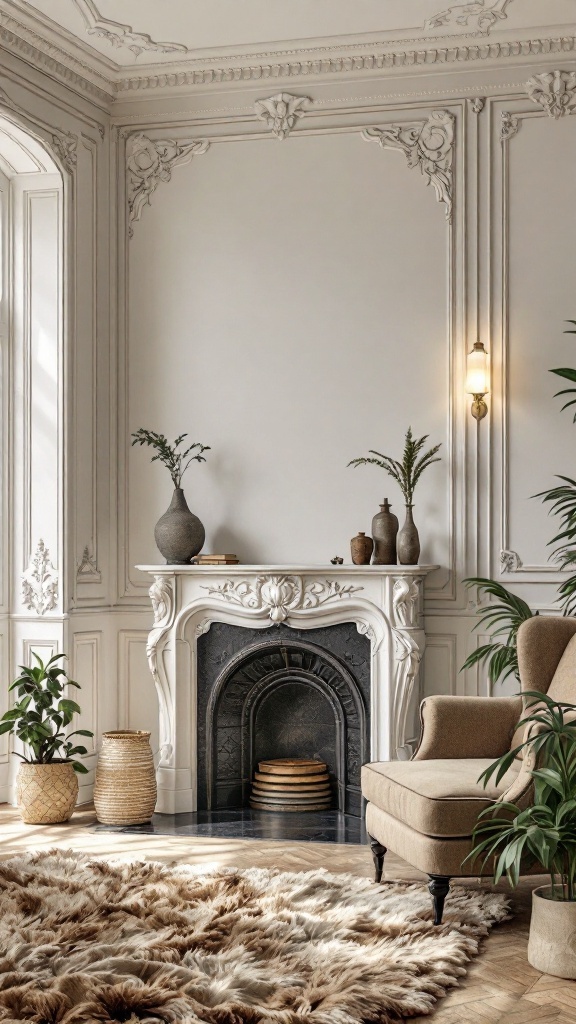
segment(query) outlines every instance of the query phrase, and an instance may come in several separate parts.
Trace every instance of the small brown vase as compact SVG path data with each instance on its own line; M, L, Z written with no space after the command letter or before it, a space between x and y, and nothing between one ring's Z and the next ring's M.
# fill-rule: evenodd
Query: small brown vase
M374 542L374 551L373 564L380 565L392 565L397 563L396 543L399 525L397 516L390 512L391 506L387 498L380 506L381 511L372 518L372 535Z
M352 539L351 544L351 554L353 563L359 565L366 565L370 563L373 547L373 542L372 538L367 536L364 532L359 532L357 536Z
M412 515L412 505L406 505L406 520L398 534L397 541L397 548L398 560L400 564L409 565L417 565L420 553L420 544L418 531L414 523Z

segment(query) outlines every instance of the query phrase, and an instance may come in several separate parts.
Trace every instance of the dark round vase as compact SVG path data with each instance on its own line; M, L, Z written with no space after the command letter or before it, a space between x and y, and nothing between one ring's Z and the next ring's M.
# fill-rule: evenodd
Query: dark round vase
M204 527L199 518L190 512L182 488L175 488L169 508L158 521L155 527L154 534L157 547L165 559L167 564L173 565L182 564L190 564L192 558L201 551L205 540L205 532Z
M390 511L391 507L387 498L380 506L381 511L372 518L372 535L374 542L374 550L373 565L392 565L397 563L396 543L399 525L397 517Z
M397 545L398 563L406 565L417 565L420 553L420 544L418 531L414 523L412 515L412 505L406 505L406 520L397 537Z

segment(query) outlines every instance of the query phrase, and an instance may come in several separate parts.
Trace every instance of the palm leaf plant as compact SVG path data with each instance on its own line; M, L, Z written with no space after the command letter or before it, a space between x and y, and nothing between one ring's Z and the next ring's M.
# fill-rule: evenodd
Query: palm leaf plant
M210 450L210 446L206 446L196 442L189 445L179 452L178 449L189 435L185 433L176 437L172 444L164 435L140 427L138 430L132 433L132 445L146 445L154 449L155 453L150 461L160 461L169 471L175 488L181 488L182 479L185 472L192 461L206 461L203 452Z
M481 813L473 833L474 847L466 860L482 860L482 867L493 861L495 884L505 875L512 886L517 886L521 871L540 863L551 876L551 899L576 902L576 705L557 701L538 691L525 691L522 696L526 699L526 713L519 726L530 726L528 738L497 760L482 773L480 780L486 785L493 776L498 785L520 751L532 753L536 766L530 773L534 781L534 800L531 806L523 809L510 802L496 802Z
M477 577L464 580L465 585L469 588L477 588L479 593L496 599L496 603L491 603L481 612L480 617L474 629L491 634L491 641L480 646L469 655L461 669L463 671L478 664L487 664L489 681L493 684L512 675L520 682L517 653L517 635L520 625L535 614L524 600L511 593L503 586L497 582L487 578Z
M549 512L560 519L560 531L550 540L549 545L555 545L551 557L557 560L560 570L568 569L576 564L576 481L570 477L560 475L556 478L562 482L558 485L534 495L550 505ZM573 615L576 611L576 573L563 581L560 586L558 592L561 605L566 615ZM554 397L568 396L561 411L576 405L576 386L559 390ZM576 369L563 367L551 370L550 372L576 385ZM563 333L576 334L576 321L568 320L574 327ZM576 411L572 421L576 423Z
M440 457L436 457L441 445L436 445L426 452L421 454L429 435L425 435L419 438L414 438L410 426L406 433L402 462L371 449L369 457L362 457L351 460L347 465L356 467L368 464L374 464L385 470L398 484L403 494L406 505L410 507L413 503L413 496L416 485L425 470L433 463L440 461Z
M75 714L81 714L80 706L73 700L65 696L66 686L80 688L79 684L68 676L64 668L58 664L66 655L56 654L45 663L34 651L33 656L37 663L34 667L20 666L20 676L9 686L9 691L16 691L18 698L13 707L0 718L0 735L8 733L15 734L29 750L28 756L15 752L24 762L39 764L50 764L56 761L69 761L77 773L86 774L88 770L75 756L87 754L87 749L73 740L75 736L92 737L93 733L85 728L67 732Z

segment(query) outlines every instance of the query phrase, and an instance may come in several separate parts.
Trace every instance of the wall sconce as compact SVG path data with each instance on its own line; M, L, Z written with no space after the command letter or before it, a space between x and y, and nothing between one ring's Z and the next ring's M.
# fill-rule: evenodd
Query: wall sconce
M488 355L482 342L476 341L473 350L467 355L467 373L465 391L472 395L474 400L471 406L472 416L478 421L486 416L488 409L484 397L489 391L489 380Z

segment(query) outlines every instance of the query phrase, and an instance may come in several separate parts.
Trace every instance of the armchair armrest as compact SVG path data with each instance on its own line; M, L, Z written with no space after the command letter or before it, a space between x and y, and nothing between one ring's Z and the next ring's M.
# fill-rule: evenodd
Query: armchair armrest
M420 712L422 728L419 746L413 759L488 758L496 759L509 750L513 734L522 713L522 705L520 697L484 697L436 695L427 698L421 703Z

